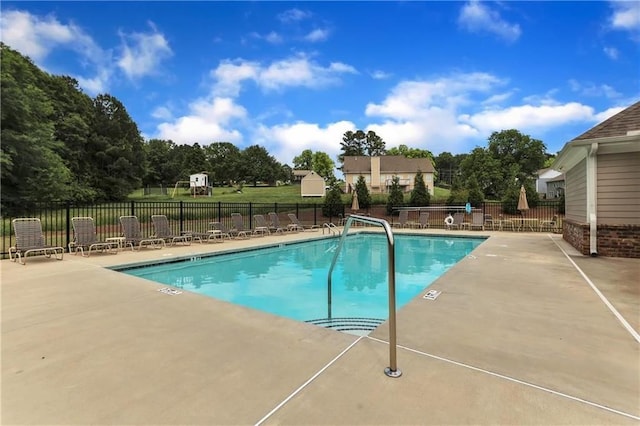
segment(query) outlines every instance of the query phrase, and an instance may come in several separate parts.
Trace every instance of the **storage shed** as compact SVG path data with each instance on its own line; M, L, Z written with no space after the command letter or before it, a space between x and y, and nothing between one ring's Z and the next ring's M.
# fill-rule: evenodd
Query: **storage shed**
M325 182L323 177L312 171L302 179L301 184L301 197L321 197L325 195Z

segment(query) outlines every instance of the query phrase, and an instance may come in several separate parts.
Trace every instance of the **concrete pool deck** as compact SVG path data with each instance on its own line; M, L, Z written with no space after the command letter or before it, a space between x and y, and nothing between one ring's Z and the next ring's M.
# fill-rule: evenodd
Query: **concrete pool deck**
M157 291L161 285L103 268L110 266L323 236L320 231L228 242L93 255L88 258L66 254L63 262L31 256L25 267L6 260L1 262L2 377L1 424L130 425L324 424L328 425L557 424L640 424L640 259L585 258L562 241L560 234L410 230L430 234L490 236L473 252L429 287L443 292L434 302L418 296L397 312L398 367L403 373L400 378L389 378L382 372L389 364L388 328L386 323L364 338L342 333L251 310L188 292L172 296Z

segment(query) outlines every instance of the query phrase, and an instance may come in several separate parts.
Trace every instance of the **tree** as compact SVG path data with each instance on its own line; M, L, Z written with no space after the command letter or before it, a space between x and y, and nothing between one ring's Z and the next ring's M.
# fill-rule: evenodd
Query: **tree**
M384 140L373 131L369 131L366 133L365 144L365 151L367 156L380 156L385 155L386 152Z
M298 156L294 157L293 161L294 163L294 169L299 170L311 170L328 180L334 177L335 162L325 152L319 151L314 152L310 149L306 149Z
M325 200L323 204L322 209L323 216L328 217L337 217L340 215L344 214L344 207L341 196L342 192L336 181L331 184L329 191L326 195Z
M404 205L404 195L400 186L400 180L398 176L393 176L390 188L390 192L388 197L386 209L387 215L391 215L396 213L395 208Z
M59 155L64 146L55 138L54 109L45 89L50 77L38 69L31 61L0 43L1 60L0 79L1 84L0 103L0 136L2 140L0 161L1 165L2 209L6 212L18 212L27 208L36 201L64 200L69 198L68 187L72 174Z
M410 148L406 145L402 144L397 147L394 147L387 150L386 155L401 155L407 158L429 158L434 165L435 161L433 154L429 150L425 150L416 148Z
M342 164L345 156L378 156L383 155L386 153L384 140L373 131L369 131L366 133L361 130L357 130L356 132L350 131L345 132L341 145L342 152L338 157L339 162Z
M313 151L309 149L305 149L299 156L294 157L293 162L295 170L313 170Z
M175 162L175 143L170 140L151 139L144 144L147 162L143 182L144 185L156 185L160 184L167 185L173 184L180 179L179 172L179 167Z
M461 161L460 166L460 178L462 186L466 188L470 187L472 181L487 198L499 198L503 184L504 176L504 171L500 169L500 162L491 156L488 151L479 147L475 147L472 152Z
M499 170L503 171L503 185L498 189L498 194L502 195L508 186L511 173L516 173L516 178L523 182L534 177L537 171L543 167L546 159L546 147L543 142L525 135L514 129L510 129L492 133L488 140L488 151L493 158L499 162Z
M318 174L326 179L331 180L334 176L335 163L325 152L317 151L313 153L312 160L312 170Z
M437 183L452 185L455 177L458 174L461 162L469 154L459 154L455 156L448 152L443 152L434 158L434 165L436 172L435 178Z
M204 152L208 167L212 174L212 180L216 182L225 183L230 186L235 181L239 179L239 170L241 159L241 150L231 143L227 142L214 142L209 145L204 147Z
M428 206L430 203L430 195L426 186L422 173L419 169L415 175L414 182L414 187L410 195L409 206Z
M135 122L131 119L124 106L117 98L107 94L100 94L94 100L94 123L90 140L90 150L92 154L92 185L96 190L99 198L106 201L122 200L135 189L140 187L145 170L144 163L144 147L142 138Z
M371 204L371 198L364 176L360 175L358 178L355 185L355 191L357 194L359 207L363 209L368 209Z
M271 185L275 185L275 182L282 177L282 165L272 156L268 152L265 148L258 145L254 145L244 149L241 154L240 169L240 178L252 183L256 187L258 181L266 182Z

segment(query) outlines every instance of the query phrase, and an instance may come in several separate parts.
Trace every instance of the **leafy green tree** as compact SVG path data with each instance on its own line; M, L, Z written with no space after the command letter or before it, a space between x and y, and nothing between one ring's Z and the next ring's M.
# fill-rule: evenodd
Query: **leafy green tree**
M90 140L93 166L91 180L91 184L96 190L99 198L106 201L122 200L135 189L140 187L145 170L144 157L145 151L143 141L137 126L127 112L123 104L116 98L107 94L100 94L94 100L94 123Z
M448 152L443 152L434 158L434 165L436 172L435 179L438 184L444 184L453 185L454 179L459 173L460 165L461 161L469 154L459 154L455 156Z
M416 148L411 148L401 143L398 147L394 147L387 150L386 155L399 155L403 156L407 158L429 158L434 165L435 161L433 154L429 150L425 150Z
M389 196L388 196L386 209L387 215L390 215L398 213L394 210L396 207L400 207L404 205L404 195L402 189L400 185L400 180L398 176L393 176L390 188Z
M282 180L286 182L292 182L294 179L293 170L288 164L284 164L282 167Z
M341 196L342 192L336 181L334 181L331 185L329 190L326 194L322 209L323 216L328 217L337 217L340 215L344 214L344 207Z
M50 77L38 69L32 62L4 44L0 44L1 59L0 80L1 84L0 103L1 171L2 208L6 212L17 212L38 201L63 200L69 197L68 186L71 179L71 173L59 154L64 148L55 138L54 109L51 101L44 89Z
M381 156L386 154L386 150L385 146L386 144L383 139L379 136L373 131L367 131L365 139L365 151L367 156Z
M334 176L335 163L326 152L317 151L313 153L312 160L312 170L318 174L326 179L331 180Z
M273 186L277 180L281 179L282 175L282 165L272 156L268 152L265 148L258 145L254 145L244 149L241 154L240 170L241 174L241 178L247 181L253 183L253 186L257 186L258 181L266 182Z
M360 175L358 178L355 185L355 192L357 193L359 206L362 209L368 209L371 205L371 197L364 176Z
M483 205L484 199L484 194L474 176L468 182L468 201L471 205L475 207L479 207Z
M176 182L175 169L173 166L173 150L175 146L174 142L169 140L152 139L144 143L145 156L147 160L143 181L143 185L169 185Z
M494 199L499 196L505 175L504 171L500 169L500 162L496 159L486 150L477 146L473 151L460 162L460 178L463 186L469 189L472 184L478 186L484 196Z
M310 149L304 149L300 155L294 157L293 162L295 170L313 170L313 151Z
M314 152L310 149L306 149L298 156L294 157L294 169L299 170L311 170L315 172L326 179L331 179L334 175L335 162L325 152L319 151Z
M514 129L510 129L492 133L488 140L488 152L499 164L498 169L503 172L503 177L500 184L495 188L495 192L500 196L504 195L507 188L509 188L512 176L515 172L515 178L522 182L534 178L537 171L543 167L546 159L546 146L542 141L523 134Z
M240 178L239 170L241 159L241 150L231 143L227 142L214 142L204 147L204 152L208 167L212 174L212 180L218 182L229 185Z
M341 145L342 152L338 157L339 162L342 164L345 156L377 156L384 155L386 152L384 140L373 131L369 131L366 133L361 130L357 130L356 132L350 131L345 132Z
M426 186L422 172L418 170L415 176L414 181L414 187L410 195L409 206L428 206L430 203L430 195Z

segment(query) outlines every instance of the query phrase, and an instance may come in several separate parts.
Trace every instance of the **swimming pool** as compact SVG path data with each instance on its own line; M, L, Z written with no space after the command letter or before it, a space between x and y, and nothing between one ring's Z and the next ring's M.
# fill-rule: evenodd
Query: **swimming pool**
M366 232L350 235L346 238L332 275L331 319L327 321L328 313L327 275L339 238L329 238L249 250L236 253L191 258L184 261L121 269L121 272L277 315L343 330L371 330L388 317L388 251L386 235ZM449 238L430 236L395 234L396 287L396 306L400 308L421 292L458 261L473 251L485 239L475 238Z

